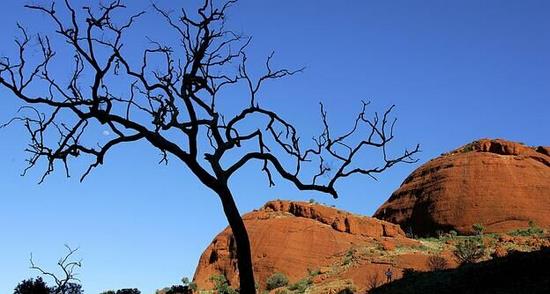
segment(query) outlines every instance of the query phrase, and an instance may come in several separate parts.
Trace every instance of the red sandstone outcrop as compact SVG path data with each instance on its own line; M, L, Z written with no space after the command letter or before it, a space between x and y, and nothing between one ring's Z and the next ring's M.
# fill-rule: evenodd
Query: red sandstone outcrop
M550 228L550 147L529 147L522 144L501 140L482 139L466 145L456 150L429 161L413 172L382 206L377 211L374 216L380 219L399 224L403 229L420 235L435 234L437 230L447 231L455 230L461 233L471 233L472 225L478 223L483 225L487 232L504 232L528 226L530 221L541 227Z
M369 275L376 273L383 279L383 273L389 266L394 269L396 277L400 276L403 268L425 269L427 256L391 255L396 248L420 246L420 242L406 238L399 226L373 218L356 215L325 206L303 202L270 201L262 209L243 215L251 242L255 277L261 289L264 289L267 278L275 272L282 272L288 277L291 283L308 276L308 271L320 270L319 275L315 277L317 283L324 283L344 279L351 279L360 290L367 287ZM211 289L213 286L210 278L214 275L224 274L233 287L238 286L234 243L231 231L228 227L217 236L201 256L194 279L200 289Z

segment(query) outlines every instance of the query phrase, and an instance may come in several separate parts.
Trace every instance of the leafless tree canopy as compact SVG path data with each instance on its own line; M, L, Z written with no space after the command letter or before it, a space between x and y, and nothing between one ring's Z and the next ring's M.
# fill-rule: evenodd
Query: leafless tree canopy
M47 270L35 264L32 253L30 259L31 269L39 271L43 275L52 278L56 285L54 292L56 294L64 294L69 288L70 284L76 282L80 282L77 271L81 266L81 260L75 260L74 256L78 249L79 248L73 249L67 245L65 246L68 251L64 257L60 258L57 264L62 274L56 274L55 272Z
M383 284L383 281L381 277L377 271L374 271L369 274L367 281L369 288L369 290L373 290Z
M73 7L69 0L49 5L30 5L26 7L48 16L56 30L53 36L33 35L20 25L21 36L16 42L18 53L15 57L1 57L0 62L0 83L27 104L13 121L22 121L30 134L29 155L29 169L44 159L48 166L41 180L55 170L59 161L69 176L69 159L85 155L93 157L90 167L82 173L83 180L94 168L104 163L105 154L120 144L144 140L160 150L164 163L171 155L184 162L201 181L211 188L218 183L226 183L235 172L251 161L260 161L270 185L274 185L274 172L303 190L315 190L338 197L334 185L339 179L359 174L373 177L400 162L414 162L413 156L418 150L418 146L392 158L385 148L394 138L393 130L395 122L391 117L393 106L381 114L367 115L368 102L363 102L349 130L341 134L333 134L327 112L321 103L321 133L308 143L302 140L295 126L278 114L261 106L261 88L267 82L292 75L302 70L277 69L272 66L273 53L266 60L264 74L254 77L249 74L246 50L250 38L225 29L225 13L236 1L228 1L219 6L209 0L193 14L185 10L169 12L153 4L153 9L179 37L179 46L170 47L151 40L149 48L137 53L135 48L125 48L124 36L145 12L128 15L126 6L119 0L96 7ZM217 101L223 90L241 83L249 90L238 98L246 100L240 113L227 117L217 109ZM362 151L368 148L379 148L383 157L383 164L370 166L363 160L356 162ZM98 146L94 140L93 125L98 123L108 128L115 137ZM62 60L71 73L69 78L58 77L53 67L54 60ZM74 56L57 54L54 44L68 47ZM28 54L34 44L39 44L40 58ZM307 163L314 165L316 171L303 172ZM139 64L134 64L136 54L141 54ZM118 95L119 89L125 89L126 95ZM52 42L54 37L63 42Z

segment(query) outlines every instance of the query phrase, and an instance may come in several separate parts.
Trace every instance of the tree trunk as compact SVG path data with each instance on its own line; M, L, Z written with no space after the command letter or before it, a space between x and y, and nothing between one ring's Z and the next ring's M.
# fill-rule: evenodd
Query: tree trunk
M222 203L225 214L233 233L236 243L238 268L240 287L240 294L252 294L256 293L254 276L252 262L250 243L247 231L244 224L229 188L227 186L217 191Z

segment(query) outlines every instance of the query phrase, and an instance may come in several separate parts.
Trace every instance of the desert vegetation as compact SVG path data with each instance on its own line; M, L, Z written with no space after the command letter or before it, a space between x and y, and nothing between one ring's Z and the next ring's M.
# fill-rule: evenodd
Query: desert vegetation
M287 286L289 282L287 276L280 272L276 272L267 279L266 284L266 290L272 290L278 288Z

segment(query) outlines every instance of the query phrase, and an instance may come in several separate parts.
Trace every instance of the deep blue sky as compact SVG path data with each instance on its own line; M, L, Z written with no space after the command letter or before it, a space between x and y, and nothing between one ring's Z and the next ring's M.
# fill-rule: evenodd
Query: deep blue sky
M249 211L274 198L305 200L312 198L353 212L371 215L412 170L431 158L475 139L485 137L515 140L531 145L549 145L550 71L550 2L546 1L276 1L242 0L230 13L229 26L254 36L251 57L258 62L275 49L278 63L294 67L307 66L306 72L267 87L261 99L311 135L318 131L318 101L324 101L337 128L350 124L361 99L372 100L373 109L381 110L396 103L397 128L394 151L420 142L423 151L418 164L396 167L376 181L360 177L345 180L339 185L340 199L334 201L327 195L299 192L284 183L270 189L255 165L245 168L231 183L241 212ZM145 293L153 293L154 289L177 283L182 276L192 276L201 252L226 224L217 197L200 185L182 165L174 161L168 166L158 166L159 153L145 144L127 145L115 150L106 158L106 164L80 184L76 177L67 179L59 172L38 186L39 170L34 170L26 177L18 176L25 166L23 150L28 139L21 126L14 126L0 131L0 293L10 293L19 280L37 275L29 269L28 257L31 251L40 264L51 268L64 252L63 243L79 247L83 265L81 277L86 293L126 287L138 287ZM22 8L23 1L7 0L0 11L0 54L11 54L16 21L22 22L31 29L47 28L47 20ZM142 22L133 38L148 36L166 38L166 28L151 13ZM0 88L0 122L6 121L14 115L19 105L14 97ZM127 1L132 10L148 8L149 0ZM165 7L181 1L157 1ZM78 7L95 1L76 1Z

